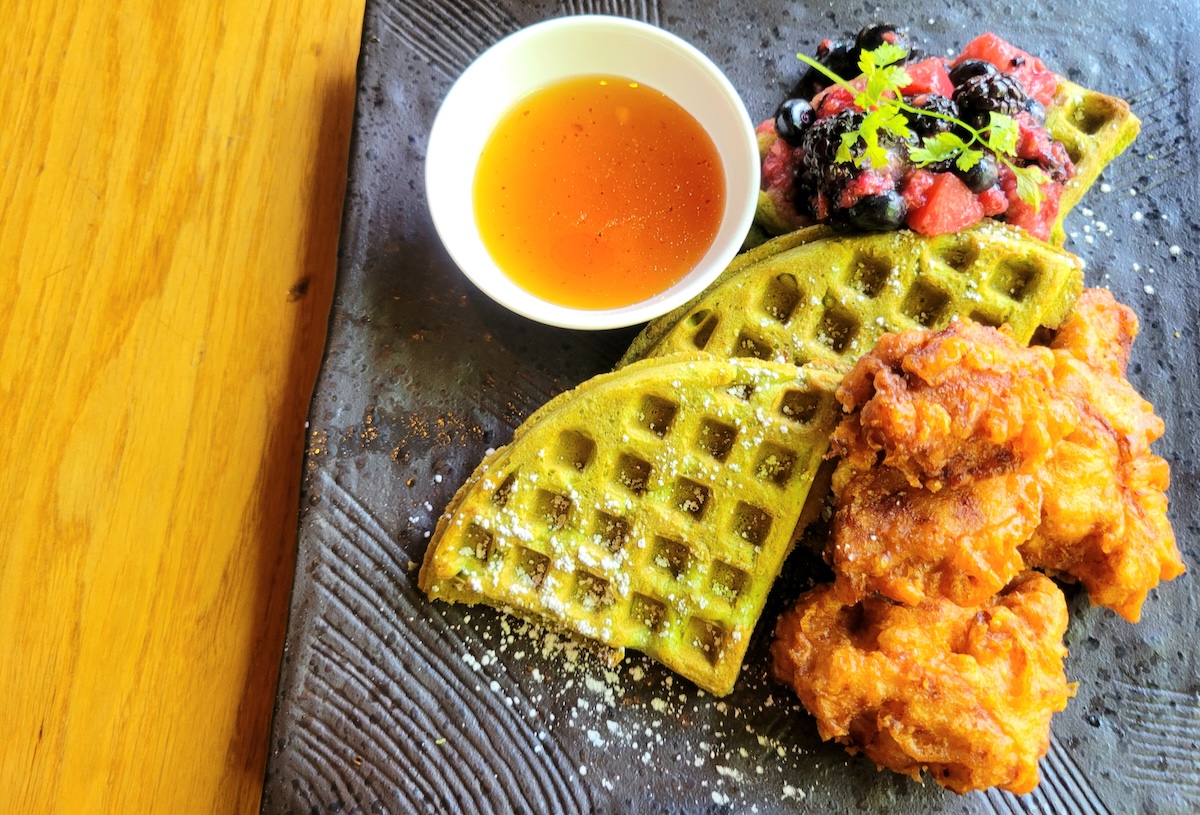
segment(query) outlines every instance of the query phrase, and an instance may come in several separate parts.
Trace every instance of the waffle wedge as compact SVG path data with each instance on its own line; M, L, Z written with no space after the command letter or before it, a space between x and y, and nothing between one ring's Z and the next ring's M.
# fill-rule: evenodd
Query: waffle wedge
M1064 188L1056 218L1051 229L1050 242L1060 247L1066 239L1063 222L1066 215L1083 197L1097 179L1102 170L1133 142L1140 130L1140 122L1124 100L1088 89L1059 77L1057 90L1052 104L1047 108L1045 127L1051 137L1065 146L1075 168L1075 176ZM770 235L782 235L796 228L778 211L775 202L766 191L760 191L754 223ZM759 156L763 159L778 138L773 131L758 134Z
M721 277L714 286L677 311L649 324L622 361L627 363L636 357L701 351L718 356L753 357L797 364L816 363L844 370L884 332L914 328L941 328L958 315L995 327L1007 322L1019 340L1026 343L1040 326L1055 327L1070 310L1082 287L1082 263L1073 255L1032 238L1017 228L986 222L959 233L929 237L907 231L826 237L803 243L785 235L757 248L755 258Z
M1063 143L1076 169L1076 174L1063 191L1059 213L1052 230L1051 242L1060 246L1065 240L1063 221L1065 214L1077 204L1095 182L1103 169L1132 143L1140 131L1140 121L1131 111L1128 103L1121 99L1090 90L1060 77L1053 104L1047 108L1046 129L1053 139Z
M554 624L618 650L639 649L715 695L730 693L768 592L794 542L794 533L838 415L833 393L839 378L827 372L750 359L727 359L690 355L646 360L589 380L583 393L567 392L553 399L518 430L513 442L488 457L458 492L437 525L420 572L419 585L431 598L470 604L484 603Z

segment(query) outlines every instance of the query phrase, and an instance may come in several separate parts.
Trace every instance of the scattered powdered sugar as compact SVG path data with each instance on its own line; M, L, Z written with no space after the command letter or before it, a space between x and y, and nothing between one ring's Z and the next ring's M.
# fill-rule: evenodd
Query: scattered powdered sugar
M612 667L612 653L602 647L585 643L525 619L487 610L462 616L463 628L470 626L461 662L480 679L470 687L476 694L488 694L528 722L536 738L535 753L542 754L553 747L577 758L576 772L604 790L621 795L623 790L644 788L648 777L671 779L679 793L741 812L756 812L764 791L775 798L803 800L809 794L793 785L798 778L810 777L815 767L829 759L811 749L815 736L807 729L799 702L769 678L760 660L744 665L735 697L719 699L682 680L647 657L631 652L619 666Z

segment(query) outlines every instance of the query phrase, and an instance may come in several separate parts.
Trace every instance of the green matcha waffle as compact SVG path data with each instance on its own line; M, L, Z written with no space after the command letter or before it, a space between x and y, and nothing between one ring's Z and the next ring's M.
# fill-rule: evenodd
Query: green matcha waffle
M646 360L588 381L583 391L560 394L519 429L512 443L489 456L459 491L439 521L420 572L419 585L431 598L471 604L485 603L557 625L618 650L639 649L715 695L730 693L768 592L794 542L796 529L838 413L833 393L839 377L828 372L751 359L723 359L694 355Z
M713 287L676 312L649 324L621 363L640 357L700 351L719 356L752 357L796 364L817 363L843 369L872 347L881 333L912 328L941 328L957 315L995 326L1007 323L1019 340L1026 343L1040 326L1055 327L1070 310L1082 286L1082 264L1075 256L1032 238L1015 228L987 221L961 233L929 237L906 231L831 237L799 243L787 235L756 248L754 258L721 277Z
M1076 169L1076 175L1065 187L1050 241L1059 246L1065 241L1063 218L1082 198L1104 168L1133 142L1140 130L1140 122L1124 100L1089 90L1060 77L1053 104L1047 109L1046 130L1055 140L1063 143Z

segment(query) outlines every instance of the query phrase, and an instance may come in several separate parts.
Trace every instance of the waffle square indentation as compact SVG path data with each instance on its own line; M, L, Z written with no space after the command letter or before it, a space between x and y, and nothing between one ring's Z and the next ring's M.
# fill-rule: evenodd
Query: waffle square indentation
M493 504L500 508L504 508L507 504L512 494L516 480L516 472L509 474L502 482L498 488L491 494L490 499Z
M680 579L689 570L691 559L691 552L684 543L660 536L655 538L652 551L651 562L657 567L666 571L676 580Z
M626 489L636 495L641 495L646 492L652 468L649 463L635 456L628 454L622 454L617 459L615 477L617 482Z
M732 520L732 530L734 534L756 547L762 544L769 534L772 524L772 515L765 510L761 508L745 502L738 502L734 510Z
M574 594L575 599L585 611L595 611L609 607L616 601L608 581L587 571L580 570L575 573L576 580Z
M656 633L661 630L666 618L666 607L664 603L655 599L636 592L633 596L629 611L629 619L634 625L643 626L650 631Z
M744 570L721 561L716 561L713 565L710 577L710 585L712 593L730 604L735 605L748 576Z
M468 554L476 560L486 563L491 556L494 545L494 538L491 532L476 523L472 522L468 526L463 537Z
M977 261L980 255L980 249L975 240L968 237L961 237L947 243L936 250L936 256L939 261L959 273L966 273Z
M536 494L535 505L535 516L543 522L552 530L560 530L567 526L571 519L574 509L573 502L569 497L549 490L539 489Z
M710 456L718 461L724 462L729 454L737 435L737 429L730 425L713 419L705 418L701 423L696 444Z
M852 312L839 305L825 309L818 326L816 338L835 353L842 354L850 347L860 328L859 321Z
M1029 292L1036 290L1040 274L1040 266L1035 262L1023 259L1005 260L998 265L990 281L992 286L997 292L1018 302L1022 302Z
M516 556L515 569L517 578L536 589L540 588L550 570L550 558L540 552L524 547L519 547Z
M684 641L702 656L706 661L715 666L724 655L726 631L720 624L695 617L689 620Z
M804 424L811 424L816 418L822 404L822 396L819 391L790 389L784 393L780 403L780 413L788 419Z
M791 477L794 470L796 460L793 452L779 445L768 442L763 444L759 452L754 471L755 476L759 479L773 484L778 487L786 486Z
M794 275L785 273L773 277L767 282L761 303L762 311L781 324L786 325L790 320L803 296L798 284Z
M877 297L886 285L894 270L894 264L890 259L880 258L865 253L855 256L850 265L846 283L870 299Z
M719 315L706 310L702 310L691 315L687 319L687 326L697 328L692 336L692 343L699 350L704 350L708 344L719 322Z
M743 330L738 336L732 354L737 357L747 357L768 360L773 359L775 352L771 345L761 338L756 337Z
M567 430L558 435L555 458L560 462L579 471L583 471L591 461L595 453L596 445L594 441L576 430Z
M708 507L711 491L709 487L686 478L679 478L675 483L673 493L673 505L680 511L689 515L698 521L702 518Z
M918 280L912 286L901 307L904 314L926 328L932 328L940 323L951 300L950 296L941 290L923 281Z
M598 510L595 516L592 531L592 537L594 542L615 553L623 549L627 544L630 531L630 523L622 518Z
M636 417L637 423L642 427L660 438L664 438L669 431L678 411L678 405L660 397L652 395L648 395L642 398Z

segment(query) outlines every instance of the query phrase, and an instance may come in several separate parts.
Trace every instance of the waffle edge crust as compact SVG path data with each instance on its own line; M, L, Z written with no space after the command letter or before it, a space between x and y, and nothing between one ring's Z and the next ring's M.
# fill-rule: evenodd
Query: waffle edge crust
M485 603L533 620L551 623L612 648L618 660L626 647L642 651L707 691L722 697L731 691L769 591L793 545L807 497L838 416L834 392L840 377L828 371L752 359L726 359L693 354L653 358L595 378L551 400L517 430L511 443L488 456L456 494L436 526L419 575L419 585L431 598L466 604Z

